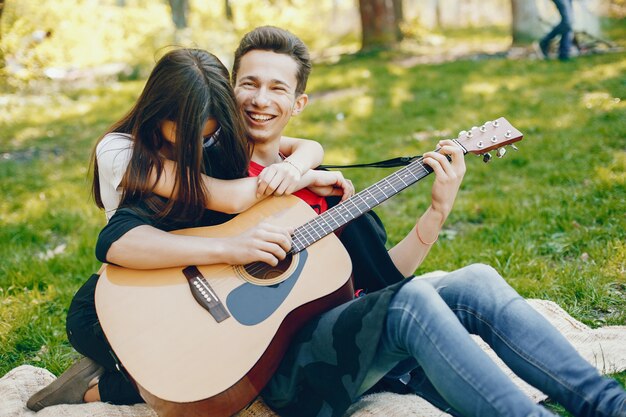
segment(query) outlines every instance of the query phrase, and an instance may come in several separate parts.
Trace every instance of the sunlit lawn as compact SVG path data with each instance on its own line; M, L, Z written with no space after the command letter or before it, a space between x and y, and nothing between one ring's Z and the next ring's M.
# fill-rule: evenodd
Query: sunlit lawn
M526 136L518 151L484 165L479 158L467 156L468 171L454 211L444 227L444 232L418 273L436 269L451 270L477 261L494 265L523 296L554 300L576 318L591 326L626 325L626 79L626 52L582 57L566 63L552 61L487 59L405 67L407 54L385 54L343 57L338 63L317 65L308 86L313 98L308 109L293 121L288 133L318 140L326 147L326 163L354 163L422 153L433 148L437 139L455 136L458 131L504 115ZM0 103L0 310L0 375L24 363L41 366L59 374L76 356L66 339L64 328L65 315L73 293L98 266L93 254L94 243L105 217L90 200L88 170L91 148L98 136L132 104L143 83L132 81L87 91L16 98ZM391 243L399 241L428 203L431 180L427 179L377 209L387 227ZM393 171L376 169L345 170L360 190ZM623 22L612 28L613 39L626 39L626 28ZM496 42L503 40L498 30L492 35Z

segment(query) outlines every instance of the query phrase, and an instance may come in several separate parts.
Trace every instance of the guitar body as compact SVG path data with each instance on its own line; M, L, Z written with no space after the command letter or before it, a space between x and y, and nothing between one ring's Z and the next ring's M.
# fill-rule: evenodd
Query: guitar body
M220 322L195 299L182 267L153 270L134 270L108 265L98 281L95 297L97 313L106 337L120 361L137 385L143 398L162 416L229 416L239 411L255 398L277 368L295 332L309 319L352 298L351 263L347 252L335 235L331 233L299 253L270 275L280 283L269 286L252 276L243 267L220 264L197 267L226 312ZM298 226L317 215L308 205L295 197L270 197L228 222L217 226L188 229L174 232L194 236L216 237L235 236L263 221L284 226Z

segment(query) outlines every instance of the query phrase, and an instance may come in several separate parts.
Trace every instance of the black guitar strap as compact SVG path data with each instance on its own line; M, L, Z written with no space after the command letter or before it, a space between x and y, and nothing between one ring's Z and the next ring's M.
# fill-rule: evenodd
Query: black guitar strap
M318 168L324 169L337 168L359 168L363 167L368 168L387 168L405 166L409 164L422 155L417 155L415 156L410 156L398 157L390 159L369 163L358 164L344 165L322 165Z

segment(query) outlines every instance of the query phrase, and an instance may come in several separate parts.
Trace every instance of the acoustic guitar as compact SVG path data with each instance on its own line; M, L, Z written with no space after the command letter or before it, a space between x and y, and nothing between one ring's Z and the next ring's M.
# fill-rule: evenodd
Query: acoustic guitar
M345 249L333 232L357 217L430 174L433 170L418 159L319 215L297 197L269 197L223 225L188 229L172 232L190 236L221 237L238 235L262 221L295 228L292 238L292 247L286 259L274 267L260 262L244 265L213 264L151 270L135 270L108 265L98 281L95 297L97 313L106 337L118 358L148 404L162 416L229 416L241 410L257 396L277 368L294 334L307 320L352 298L351 261ZM504 156L504 147L522 139L522 135L504 117L460 133L454 141L467 153L482 155L487 162L492 149Z

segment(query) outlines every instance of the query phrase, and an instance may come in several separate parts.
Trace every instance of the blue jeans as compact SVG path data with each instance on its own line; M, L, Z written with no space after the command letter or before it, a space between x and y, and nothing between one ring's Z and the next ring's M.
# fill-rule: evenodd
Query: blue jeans
M546 394L576 416L626 416L626 393L616 381L601 376L596 369L583 359L562 335L518 294L504 280L492 267L476 264L440 277L416 279L402 287L392 300L374 363L362 387L363 392L386 374L388 378L400 378L410 373L409 387L438 407L454 415L467 416L547 416L552 414L528 398L517 387L470 337L470 333L479 335L517 375Z
M559 47L559 58L565 59L569 57L574 35L573 30L573 14L572 0L553 0L561 16L561 20L541 41L542 44L547 45L557 36L561 36Z

